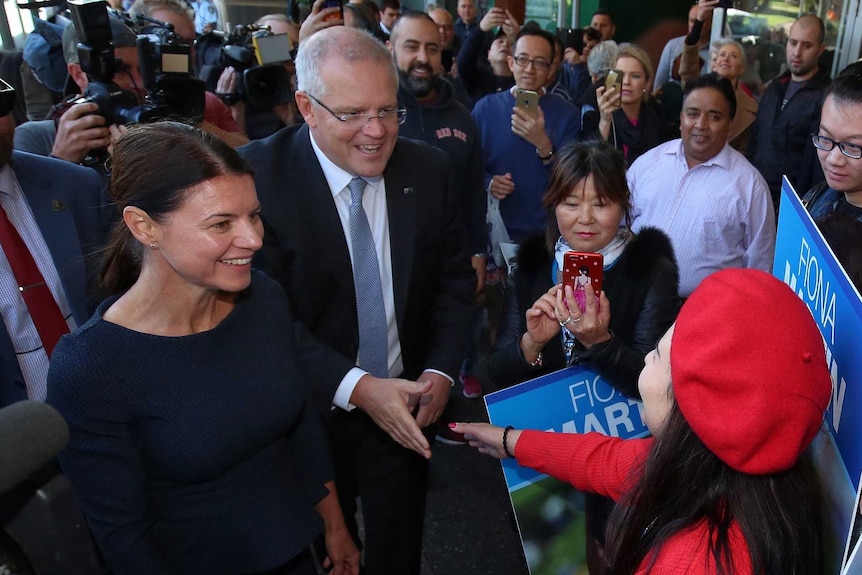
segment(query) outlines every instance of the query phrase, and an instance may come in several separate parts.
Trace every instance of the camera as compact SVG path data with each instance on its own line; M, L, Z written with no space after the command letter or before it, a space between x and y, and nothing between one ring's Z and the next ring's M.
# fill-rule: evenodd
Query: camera
M220 65L224 67L231 66L236 69L240 76L236 97L245 101L256 107L268 108L291 101L293 95L288 74L282 62L293 60L292 46L287 34L272 34L268 26L239 25L229 34L222 33L224 38L220 54Z
M174 34L172 25L140 16L136 23L117 11L110 15L105 0L69 0L68 4L79 41L77 46L80 66L90 80L83 96L72 103L93 102L98 105L97 114L104 116L108 124L129 124L150 122L167 118L173 118L196 123L202 121L205 107L204 84L192 76L191 59L191 48ZM110 21L111 17L122 19L133 30L145 29L146 33L137 34L136 46L141 74L146 92L143 102L139 102L137 95L121 88L112 80L123 64L115 58Z

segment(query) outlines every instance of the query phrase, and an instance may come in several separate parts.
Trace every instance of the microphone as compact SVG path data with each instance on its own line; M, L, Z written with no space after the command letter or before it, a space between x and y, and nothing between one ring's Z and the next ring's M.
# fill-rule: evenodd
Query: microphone
M67 445L69 438L69 430L63 418L53 407L38 401L21 401L0 409L0 495L25 480L54 458Z

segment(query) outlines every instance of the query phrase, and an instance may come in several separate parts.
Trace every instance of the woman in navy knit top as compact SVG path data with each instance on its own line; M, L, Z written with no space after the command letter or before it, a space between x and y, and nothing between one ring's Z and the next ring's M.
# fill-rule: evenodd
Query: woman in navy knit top
M328 559L337 574L358 574L359 553L346 529L338 503L321 423L309 403L303 379L294 361L293 321L285 294L274 281L250 268L253 254L262 246L263 228L251 172L233 149L207 134L181 124L169 122L134 127L114 146L110 190L122 214L107 250L101 279L107 298L91 320L60 342L51 360L47 400L65 416L71 431L70 445L60 456L60 464L76 492L109 567L116 574L316 574L309 545L325 527Z

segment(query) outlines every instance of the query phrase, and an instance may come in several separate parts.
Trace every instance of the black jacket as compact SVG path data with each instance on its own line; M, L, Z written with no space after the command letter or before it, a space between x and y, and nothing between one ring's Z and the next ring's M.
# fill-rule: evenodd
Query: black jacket
M826 89L831 82L828 71L822 68L787 103L782 111L781 106L790 78L789 71L775 78L761 97L756 118L751 130L746 157L762 174L768 185L777 209L782 175L786 174L800 193L822 179L822 174L810 136L818 131L821 111Z
M629 166L644 153L654 147L671 139L666 124L660 117L655 104L650 101L642 102L636 127L629 122L624 111L620 107L613 112L613 125L608 140L615 148L625 155L626 162ZM587 140L598 140L602 138L598 122L589 122L588 126L584 125L582 139ZM601 120L596 114L592 117Z
M640 398L636 384L646 355L675 320L679 308L678 287L679 275L670 239L657 228L644 228L627 246L617 262L605 273L603 288L611 306L610 328L612 335L610 340L586 349L577 341L573 353L574 361L595 370L626 396ZM533 367L524 359L519 346L521 335L526 331L525 312L553 285L551 275L553 259L546 249L544 236L532 236L522 244L518 253L518 267L512 276L506 309L494 351L488 359L488 372L492 381L499 386L509 386L567 367L559 336L553 337L543 349L544 359L543 367Z
M406 121L399 127L399 136L422 141L445 152L449 156L462 212L468 236L471 254L486 253L488 243L488 228L486 222L487 200L483 184L484 172L483 153L477 127L469 111L458 101L452 85L446 80L438 79L435 88L438 96L435 102L419 104L408 88L400 85L398 93L399 104L407 109Z
M478 33L470 35L465 39L457 56L457 63L459 76L473 102L477 102L484 96L511 88L516 83L513 76L496 76L487 61L487 54L494 37L489 33Z

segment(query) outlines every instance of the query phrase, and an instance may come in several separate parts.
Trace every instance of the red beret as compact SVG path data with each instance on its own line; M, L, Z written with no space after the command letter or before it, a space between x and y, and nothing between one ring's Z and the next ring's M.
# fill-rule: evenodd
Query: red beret
M671 378L675 399L684 417L707 448L733 469L748 474L770 474L790 469L818 432L831 395L831 378L827 366L823 339L808 308L786 284L764 272L748 269L726 269L713 274L704 280L683 306L676 322L671 344Z

